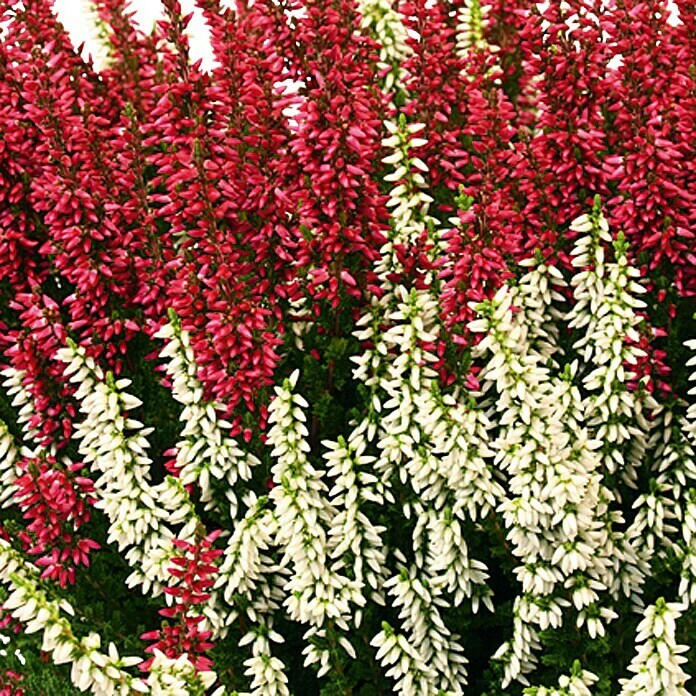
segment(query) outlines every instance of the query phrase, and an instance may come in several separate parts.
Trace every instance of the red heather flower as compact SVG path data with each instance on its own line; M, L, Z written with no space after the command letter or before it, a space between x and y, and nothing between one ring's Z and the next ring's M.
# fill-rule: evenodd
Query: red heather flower
M527 23L520 33L524 70L528 76L541 76L527 85L536 110L535 131L522 153L528 165L526 175L520 178L520 189L524 201L523 216L528 230L526 243L527 249L544 248L555 244L559 233L564 237L568 223L591 207L594 194L600 194L605 201L608 195L602 161L608 150L605 116L607 98L605 76L611 55L602 39L601 11L579 0L568 3L548 3L541 12L535 5L530 11Z
M465 56L458 55L455 48L455 20L440 4L431 8L426 1L405 4L403 9L407 25L414 33L410 41L414 56L404 63L408 74L406 84L410 97L405 109L414 121L429 124L424 136L429 141L419 155L429 167L428 175L443 224L450 226L449 218L457 216L460 224L446 235L447 251L442 261L440 276L444 283L442 294L445 321L450 327L458 326L457 335L472 316L468 302L481 300L493 293L509 274L508 262L520 255L524 221L521 215L517 180L526 175L526 161L512 146L517 133L512 105L500 86L493 51L472 48ZM455 335L455 340L465 342L464 338Z
M24 696L25 692L19 685L24 676L9 669L4 670L0 671L0 696Z
M326 300L334 310L340 303L341 291L358 299L371 278L371 268L385 239L386 199L380 192L374 176L376 163L381 157L382 124L388 99L378 87L376 43L356 31L358 19L355 3L348 0L320 1L311 0L305 3L306 13L298 19L294 35L301 47L300 92L302 99L295 116L296 126L291 142L291 150L297 161L298 177L300 248L298 261L311 272L308 290L315 301ZM319 313L321 304L317 302L314 307Z
M696 295L696 260L694 234L696 219L696 175L693 164L696 153L696 88L693 70L694 26L693 5L684 2L679 6L681 22L676 26L668 21L667 3L658 1L638 2L632 0L618 4L603 20L603 30L608 33L614 54L622 57L619 66L608 75L613 104L609 114L614 154L606 163L606 174L617 194L607 205L613 226L623 229L645 268L672 276L679 294Z
M101 76L107 82L114 97L122 105L131 105L139 120L151 111L156 99L152 91L153 85L160 83L165 79L160 69L160 54L167 52L166 47L161 45L160 36L157 32L145 33L136 28L133 19L134 13L128 0L96 0L94 4L100 18L108 26L109 63L101 69Z
M287 173L277 160L287 136L279 97L267 89L282 77L282 62L274 55L254 68L253 54L267 49L254 26L252 13L244 14L240 25L236 15L215 18L207 7L213 30L213 47L219 51L220 66L210 77L189 64L185 20L180 18L178 3L167 3L167 21L159 23L159 30L178 51L164 56L166 82L152 87L160 95L146 125L148 136L143 142L148 151L148 161L158 172L149 187L163 193L151 193L148 201L160 220L167 223L166 232L159 236L164 261L161 285L167 287L168 301L190 333L201 379L211 399L226 405L229 416L240 403L254 411L264 386L271 384L273 372L279 359L275 349L282 343L277 297L281 295L294 245L286 230L290 201L280 190Z
M405 85L409 92L409 99L404 109L412 121L428 124L423 134L428 141L419 155L429 167L428 178L429 185L436 190L442 185L455 192L458 186L467 183L467 174L471 173L471 152L464 149L461 123L465 116L471 77L479 66L472 70L465 59L457 55L455 30L456 20L440 2L432 5L426 0L414 0L403 3L400 9L405 26L411 33L407 42L414 53L403 65L407 73ZM480 64L480 55L475 58Z
M44 567L41 577L57 580L61 587L75 582L75 568L80 565L89 565L89 556L92 550L100 547L97 542L77 535L77 530L90 520L90 506L94 501L89 495L95 491L92 481L77 474L83 464L66 467L51 456L42 456L34 458L23 458L18 465L22 473L16 480L15 500L23 513L23 518L30 523L19 535L29 554L39 556L35 564Z
M265 273L271 282L268 288L269 306L273 306L272 297L298 296L297 266L302 264L296 230L291 223L297 206L297 166L289 151L290 132L284 111L298 106L299 98L291 93L285 95L282 83L296 77L299 70L295 40L284 12L298 11L298 3L293 0L286 2L256 1L249 7L247 2L238 2L236 11L227 10L220 14L219 3L206 0L201 4L211 31L211 46L220 65L212 74L211 90L215 84L215 103L224 104L225 119L221 127L230 131L229 145L231 149L211 167L221 172L216 178L222 191L225 216L239 232L242 243L253 249L253 262L265 264ZM280 318L279 307L274 307L274 317Z
M141 635L142 640L156 641L145 649L151 654L156 649L161 651L169 658L176 659L186 652L189 660L198 671L206 671L212 667L212 660L204 654L214 646L210 640L211 632L200 630L200 625L204 618L191 610L196 606L208 600L210 596L208 591L214 584L213 576L219 571L214 561L222 554L222 550L212 548L212 544L219 535L219 531L209 534L199 541L194 543L178 539L173 540L174 546L180 553L172 558L172 564L169 569L170 574L177 579L177 584L166 588L165 593L175 598L173 605L160 610L161 615L177 622L171 625L165 624L161 629L148 632ZM145 672L149 669L154 658L150 658L141 667Z
M105 350L110 356L125 349L125 341L110 340L124 331L124 339L130 336L123 323L112 321L112 314L120 308L119 287L128 292L128 274L123 273L127 249L121 242L119 232L105 216L105 204L113 184L109 173L108 140L104 132L117 116L121 105L112 99L108 88L77 55L47 5L32 2L28 8L16 9L16 15L11 23L31 49L15 56L13 68L20 91L21 116L40 130L41 134L32 153L33 165L29 173L28 202L40 216L48 234L38 252L48 260L59 278L61 293L71 293L62 302L70 317L69 326L97 355Z
M0 266L3 270L4 279L15 292L25 292L44 275L42 257L35 252L44 238L41 229L40 219L28 200L30 175L35 168L34 153L40 136L33 123L22 116L25 109L21 92L24 77L16 66L29 60L26 33L17 22L9 21L6 26L7 34L0 43L0 68L3 78L0 82L0 193Z
M55 352L65 345L66 331L61 321L59 306L49 296L35 293L18 293L8 306L17 313L21 328L11 330L0 336L2 342L9 346L5 352L13 368L23 374L23 387L31 397L34 414L27 426L36 430L43 446L55 445L60 450L69 440L76 411L72 397L73 389L63 378L64 366L54 360Z
M494 47L496 64L501 71L500 80L503 90L515 107L515 119L518 126L531 127L535 119L535 102L534 91L531 85L534 76L525 71L521 44L522 40L521 36L523 29L530 24L530 11L538 6L534 0L490 0L481 4L482 8L486 8L486 25L484 29L484 37L487 43Z
M162 62L172 56L158 33L144 34L134 27L123 0L101 0L97 5L101 18L109 25L110 63L101 71L101 77L113 90L115 100L122 106L103 139L109 153L111 185L103 208L110 227L120 232L120 246L127 254L114 253L113 266L123 284L118 290L129 317L123 324L126 332L137 331L141 317L151 322L159 320L169 306L167 278L164 272L166 255L161 231L157 224L156 209L149 198L150 192L148 155L151 148L146 147L146 139L153 134L153 110L158 99L156 87L165 82L167 71Z

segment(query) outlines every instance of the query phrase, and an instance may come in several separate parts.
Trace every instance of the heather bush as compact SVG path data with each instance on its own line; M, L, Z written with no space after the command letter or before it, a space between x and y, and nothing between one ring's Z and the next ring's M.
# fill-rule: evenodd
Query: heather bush
M198 1L195 16L168 0L153 30L136 23L125 0L82 2L88 47L75 49L48 0L0 2L0 506L0 694L113 694L486 695L685 694L696 662L696 388L695 113L694 12L690 3L491 0L276 0ZM204 22L212 54L209 64L193 58L192 25Z

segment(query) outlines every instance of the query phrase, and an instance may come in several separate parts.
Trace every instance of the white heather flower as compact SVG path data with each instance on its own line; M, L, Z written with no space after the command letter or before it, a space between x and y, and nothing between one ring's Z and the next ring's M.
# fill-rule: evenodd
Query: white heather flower
M392 151L383 161L393 169L384 179L392 184L388 203L392 217L391 228L375 269L384 293L359 320L355 337L374 346L355 358L354 378L370 389L367 417L356 424L346 442L330 443L332 473L339 477L332 502L339 512L333 529L342 531L340 548L357 578L371 580L374 601L391 601L401 607L397 576L385 584L384 562L372 552L361 559L358 552L370 534L369 518L361 515L360 502L395 503L394 489L410 488L404 503L404 514L416 516L412 545L415 555L413 586L430 590L419 595L420 613L433 623L424 638L403 612L405 635L393 638L396 647L384 656L384 665L400 659L386 674L397 681L396 690L405 693L433 693L435 683L450 692L459 693L465 681L464 656L442 621L439 608L449 606L447 591L458 605L467 597L476 611L480 600L491 606L485 566L471 557L462 533L464 523L483 517L496 508L503 491L492 472L492 450L486 446L488 424L484 414L468 402L465 395L441 394L433 364L437 359L429 345L439 340L439 282L434 271L424 274L422 286L414 289L396 279L404 270L396 251L398 245L419 249L425 241L430 258L438 257L442 241L436 222L429 214L430 198L424 194L426 165L411 151L427 142L418 135L424 124L407 124L405 119L384 122L390 136L382 143ZM375 472L366 479L360 465L359 456ZM425 668L419 644L435 663ZM310 659L322 660L323 655L310 653Z
M681 578L679 588L679 594L688 605L696 604L696 488L690 488L683 504L683 515L681 531L683 542L681 546L677 547L682 566Z
M190 661L185 653L175 659L166 657L162 652L156 649L154 653L154 659L151 665L147 679L147 683L153 696L189 696L193 694L203 695L215 682L217 678L215 673L211 671L198 672Z
M429 214L429 207L432 199L425 194L426 181L423 174L427 174L427 166L411 151L415 148L424 145L428 141L415 136L425 125L416 123L408 124L402 116L398 122L385 121L385 126L392 134L382 142L383 146L392 150L391 154L383 159L383 163L397 166L383 178L392 184L387 205L390 209L391 223L386 242L380 250L380 258L377 262L375 270L385 290L389 293L394 287L389 277L404 270L395 250L400 244L408 247L421 246L425 237L432 246L431 256L440 244L435 221ZM384 297L377 307L388 307L392 302ZM433 282L432 273L428 273L428 283Z
M30 442L33 447L33 453L28 447L24 451L27 456L43 453L56 455L56 445L52 443L47 447L42 444L43 439L38 429L32 426L31 421L37 416L32 395L26 388L24 384L26 376L25 372L10 366L3 369L1 373L4 378L2 384L11 400L11 405L17 409L17 422L21 427L25 442Z
M663 694L674 696L687 696L689 692L684 686L689 677L680 667L688 661L684 653L688 652L688 646L676 644L676 623L686 606L667 602L660 598L655 604L647 607L643 619L638 626L636 639L637 652L628 668L634 675L629 679L625 678L620 680L622 687L621 696L657 696Z
M647 391L629 389L629 381L636 378L629 368L644 354L635 344L639 341L637 312L646 305L637 297L646 291L637 280L639 272L629 265L624 237L621 233L614 240L597 201L592 212L579 218L570 225L579 234L572 251L574 267L580 269L573 279L575 305L567 316L571 328L583 329L573 348L580 351L588 368L581 376L585 390L584 415L590 438L601 441L602 469L612 478L635 488L638 470L657 443L651 431L658 432L660 407ZM644 495L636 501L637 516L625 532L615 531L609 523L616 561L610 588L613 596L622 591L638 606L642 606L641 590L654 550L654 535L665 536L664 523L673 512L661 502L660 489L669 494L663 481L654 483L659 496ZM613 244L614 261L606 261L609 244ZM619 498L618 487L614 484L615 497ZM619 514L613 522L623 522Z
M672 444L676 441L677 445L672 447L668 457L662 456L664 470L661 475L667 479L665 486L665 495L668 501L676 501L675 515L681 519L681 544L676 547L682 566L679 594L688 605L696 604L696 485L693 481L696 477L696 400L687 407L685 416L678 421L678 429L672 429ZM696 367L696 354L687 361L687 367ZM686 346L696 352L696 340L686 341ZM689 376L689 381L696 381L696 369ZM689 390L689 395L696 395L696 386ZM682 493L683 488L687 489Z
M252 678L250 696L289 696L290 693L287 684L288 679L284 671L285 667L281 660L271 655L269 639L270 633L268 627L262 624L246 634L240 642L240 646L251 643L252 651L252 657L244 661L245 675Z
M16 490L14 483L21 472L17 466L18 452L14 439L4 422L0 421L0 508L10 505Z
M428 546L426 563L433 587L453 595L452 602L454 606L460 605L465 597L471 600L472 611L477 612L481 601L491 611L493 611L492 592L485 583L489 576L485 564L470 557L468 546L464 538L461 522L450 508L446 508L443 515L431 510L427 513L423 513L423 517L427 519Z
M244 501L249 508L244 518L238 522L225 548L220 567L215 583L215 588L221 592L228 605L232 606L235 602L235 595L242 595L247 602L246 612L250 621L258 621L259 615L270 614L279 608L283 595L279 587L283 576L288 571L275 563L270 554L270 549L274 544L277 531L276 519L265 497L259 499L250 491Z
M436 340L438 304L430 289L408 291L402 284L392 289L394 301L386 315L380 338L388 353L375 392L381 402L377 446L379 454L373 468L387 486L397 481L414 491L403 511L408 515L411 508L416 517L413 542L419 586L431 585L432 591L421 596L422 613L441 618L436 605L447 606L448 602L442 595L443 588L454 595L455 603L471 597L475 610L481 597L490 606L490 591L485 584L487 573L483 564L470 558L467 545L461 538L461 523L470 515L474 518L487 507L493 508L502 491L494 481L485 458L493 454L484 444L486 437L481 414L471 414L453 397L440 395L436 373L430 366L436 359L424 346ZM434 661L436 672L435 683L445 689L457 691L464 682L463 658L454 647L449 653L445 648L437 651L441 658ZM403 624L410 644L419 651L420 638L411 640L409 624ZM430 648L426 647L425 660L429 660Z
M504 686L514 679L521 681L537 662L533 651L538 647L538 631L562 625L564 609L571 604L561 595L571 588L575 607L585 612L592 608L593 621L587 625L590 633L603 633L604 625L595 615L608 622L614 615L604 615L594 606L612 578L613 548L605 521L614 495L602 483L599 458L586 430L582 397L573 379L578 367L569 364L558 378L548 368L555 365L556 333L545 327L558 316L551 303L559 298L554 288L564 281L543 265L530 262L531 269L513 288L501 287L492 301L476 307L480 317L469 328L485 334L473 353L486 361L479 377L498 417L500 432L493 444L498 464L508 477L509 496L498 506L506 525L513 552L521 562L515 572L524 592L515 601L512 639L499 651L505 667Z
M484 414L476 408L463 403L453 395L441 395L437 381L437 374L430 366L436 358L422 346L436 339L438 303L428 292L413 290L409 293L402 285L393 290L398 301L387 317L389 325L381 335L390 357L385 373L378 382L382 405L380 420L379 455L374 467L385 482L397 474L403 484L408 483L416 496L443 515L453 513L458 517L475 519L495 507L502 494L501 486L494 480L489 459L494 455L486 443L488 423ZM435 524L431 531L444 528Z
M337 572L344 564L343 555L350 555L352 562L352 572L357 584L356 590L364 597L363 589L366 584L374 590L382 586L386 577L386 555L381 534L385 531L384 527L373 524L361 508L365 502L383 504L383 498L376 486L377 479L366 471L376 458L365 454L367 443L362 434L354 430L347 443L341 436L336 443L325 440L322 444L329 450L324 454L328 467L327 475L335 481L330 491L331 501L337 512L330 524L329 535L330 554Z
M487 5L482 5L480 0L465 0L464 4L458 11L456 33L456 42L457 54L464 59L472 49L479 50L489 46L484 38L484 31L488 23L486 16L491 8Z
M605 242L613 242L605 219L597 204L592 213L581 217L571 225L571 229L585 233L576 240L572 253L574 266L580 269L571 280L575 303L567 318L570 328L584 329L573 347L582 353L584 362L591 370L582 376L584 389L589 393L585 402L585 415L593 436L607 443L603 450L603 464L609 473L617 472L629 485L633 484L648 444L649 414L657 411L657 404L650 398L643 399L626 385L634 376L625 366L634 363L645 353L634 345L639 339L636 327L640 320L635 312L646 305L636 296L646 291L635 279L639 276L638 270L629 265L623 237L620 233L614 244L615 262L605 262Z
M49 599L38 583L40 573L36 567L29 563L5 541L0 538L0 583L8 585L8 596L3 605L5 609L11 611L14 618L24 623L27 633L43 632L41 649L50 654L54 664L72 663L70 680L81 690L91 689L94 694L109 694L143 692L148 690L139 678L129 673L126 669L140 663L142 658L120 656L114 645L110 644L106 653L99 652L101 642L98 635L92 634L82 638L76 636L69 621L62 613L72 614L72 607L66 602Z
M395 681L394 692L406 696L429 696L437 692L433 684L437 676L435 670L425 661L423 657L408 641L403 635L395 633L389 624L383 622L381 632L371 641L371 645L377 649L376 658L387 669L386 675Z
M105 376L93 360L85 355L84 348L71 343L68 347L60 350L57 357L67 364L66 374L78 387L76 394L84 420L76 426L73 437L79 441L79 452L94 474L99 474L95 481L96 506L104 511L109 521L108 543L116 542L120 550L128 549L126 559L134 569L128 584L142 583L144 593L151 588L156 592L171 580L168 569L174 551L171 541L174 535L169 525L183 523L183 529L177 534L181 538L192 538L198 521L193 505L181 483L170 477L155 487L150 481L151 459L146 455L150 445L146 436L152 431L130 416L130 411L140 405L140 400L124 391L131 383L126 379L115 380L110 374Z
M407 43L407 33L399 13L395 7L393 0L359 0L358 5L359 10L362 15L362 27L370 32L380 45L378 69L390 68L381 87L386 92L403 90L403 83L405 76L405 70L401 65L411 54L411 50Z
M441 590L421 579L419 569L413 566L409 569L402 567L399 573L385 582L385 588L393 599L391 604L400 610L399 614L408 644L423 661L433 669L434 673L429 679L435 694L439 690L453 694L463 694L463 688L466 684L466 659L463 655L463 649L458 642L459 636L451 634L444 623L437 605L447 606L440 599Z
M350 603L364 604L364 600L355 581L337 572L330 562L327 530L336 512L328 499L328 488L324 480L325 472L315 469L309 460L308 432L304 410L308 405L302 396L291 392L297 380L296 372L283 385L275 388L276 394L269 408L269 423L268 440L275 462L271 470L275 485L269 494L276 520L275 543L283 552L282 565L292 567L292 573L284 588L287 596L284 603L292 619L321 628L326 620L333 620L341 627L348 628L345 619L351 615Z
M229 508L230 517L234 519L237 514L237 500L234 488L239 480L249 480L253 467L260 463L257 457L242 450L237 441L228 434L230 425L219 416L217 405L203 400L203 387L197 376L198 369L188 333L182 329L178 318L171 312L170 321L154 336L168 341L159 356L167 360L166 370L172 384L172 396L184 406L180 419L184 424L182 438L176 446L176 464L180 471L179 478L184 485L195 483L200 487L202 501L206 510L213 508L219 509L223 503ZM224 482L224 500L214 500L211 478Z
M679 522L684 516L689 487L696 485L696 453L685 432L686 418L678 416L684 405L677 403L658 414L654 422L648 448L652 455L651 478L648 483L648 490L640 495L633 503L633 507L637 512L627 534L639 548L642 556L649 559L655 554L664 558L674 546L680 527Z
M229 606L237 605L242 607L247 619L253 624L239 642L240 648L251 644L252 656L245 661L246 675L252 677L252 696L260 696L267 694L288 694L284 665L279 659L271 655L270 641L281 643L283 639L273 628L273 614L278 611L285 596L284 585L288 569L275 563L271 556L271 548L274 544L277 531L277 522L266 497L258 498L250 490L243 501L248 510L242 520L238 521L224 551L223 558L215 584L216 591L222 594ZM232 611L226 617L226 624L230 624L237 618L237 611ZM243 602L237 601L241 595Z
M312 314L311 309L308 305L306 297L301 297L294 300L289 301L290 309L288 315L288 321L289 327L294 335L294 341L295 347L299 350L303 350L304 346L303 336L309 331L312 326Z
M688 407L683 428L684 432L692 447L696 449L696 399ZM689 376L689 381L696 382L696 339L685 342L685 345L695 353L686 363L687 367L693 367L694 371ZM689 390L689 395L696 395L696 385Z

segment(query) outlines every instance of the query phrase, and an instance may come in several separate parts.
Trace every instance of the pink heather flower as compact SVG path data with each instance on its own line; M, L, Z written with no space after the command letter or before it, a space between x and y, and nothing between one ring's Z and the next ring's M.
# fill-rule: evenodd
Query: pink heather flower
M92 550L99 548L99 543L81 536L77 532L90 518L90 507L94 502L90 495L95 490L92 481L85 477L76 475L82 465L74 465L67 469L52 456L44 456L31 459L25 458L18 463L22 473L15 481L15 499L28 523L26 529L19 534L29 554L39 556L35 563L43 568L42 577L57 580L61 587L75 583L75 568L80 565L89 565L89 557Z
M189 660L198 671L208 671L212 666L212 661L205 653L212 648L213 644L210 640L212 632L199 629L204 617L191 612L192 608L206 601L210 596L209 591L214 583L214 576L219 571L215 561L222 554L222 550L211 547L220 532L218 531L209 534L199 541L194 543L176 538L173 543L179 554L173 557L169 571L173 578L177 578L177 583L164 589L165 593L175 598L172 606L161 609L159 613L167 619L176 620L174 624L164 624L161 629L147 632L141 635L142 640L155 641L146 648L146 652L151 653L158 649L168 657L174 659L186 653ZM151 658L141 665L141 669L147 671L155 658Z

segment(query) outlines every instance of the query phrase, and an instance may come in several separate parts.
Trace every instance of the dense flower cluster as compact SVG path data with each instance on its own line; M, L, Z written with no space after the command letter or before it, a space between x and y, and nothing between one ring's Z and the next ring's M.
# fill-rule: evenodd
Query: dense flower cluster
M169 659L176 659L185 654L198 672L206 672L212 666L212 662L204 653L214 645L208 641L213 632L200 630L200 625L205 616L191 613L194 608L208 600L211 594L207 591L214 583L213 577L217 572L217 567L214 562L221 554L222 550L210 548L219 533L208 535L198 542L190 542L178 539L172 541L177 553L172 557L169 572L180 584L164 589L165 594L174 598L174 604L159 611L163 617L179 621L173 625L164 625L162 629L146 633L141 636L144 640L155 640L153 644L146 648L146 652L159 652ZM151 670L157 659L155 656L140 666L144 670Z
M661 597L657 602L646 609L645 616L639 625L637 631L636 642L641 643L636 656L628 669L635 674L632 678L622 680L622 695L670 693L676 696L685 696L688 692L684 686L689 677L680 667L687 661L683 655L689 648L684 645L678 645L676 641L676 621L680 616L682 607L677 604L665 602Z
M34 679L49 679L52 694L72 686L99 694L232 694L349 693L554 695L686 693L696 612L696 422L693 313L696 309L694 15L692 4L653 0L534 2L516 0L163 0L154 27L137 25L127 0L81 1L86 49L75 50L49 0L0 3L0 633L8 666L0 677L0 693L28 693ZM195 26L204 28L211 54L199 61Z

